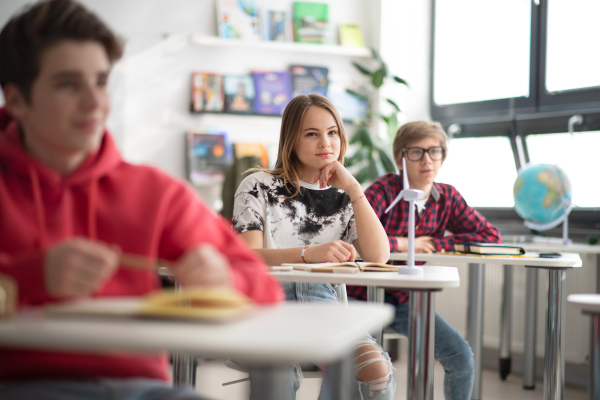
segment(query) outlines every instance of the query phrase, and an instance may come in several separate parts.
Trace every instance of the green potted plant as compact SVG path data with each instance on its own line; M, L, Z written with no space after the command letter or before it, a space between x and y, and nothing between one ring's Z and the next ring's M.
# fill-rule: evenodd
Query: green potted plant
M351 63L360 73L368 78L366 83L356 90L347 89L348 93L367 103L368 111L368 120L356 121L356 129L350 138L350 142L355 152L345 160L347 165L355 170L354 175L361 184L367 184L386 172L394 172L396 168L391 154L391 142L398 127L398 116L401 110L397 103L391 99L385 98L385 105L391 110L386 113L375 111L375 107L379 102L379 89L388 82L409 86L405 80L389 73L387 65L382 59L378 51L371 49L372 59L375 68L370 69L356 62ZM377 120L382 120L385 124L387 130L385 137L375 134L373 126Z

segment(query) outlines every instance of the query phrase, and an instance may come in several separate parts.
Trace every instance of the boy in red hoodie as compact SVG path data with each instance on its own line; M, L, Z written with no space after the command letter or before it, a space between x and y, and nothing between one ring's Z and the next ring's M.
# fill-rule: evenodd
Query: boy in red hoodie
M283 297L279 284L269 275L262 261L210 210L200 201L190 187L152 167L133 165L122 160L111 136L104 127L110 109L107 82L111 68L122 54L122 43L94 14L71 0L51 0L37 3L11 19L0 32L0 78L6 105L0 112L0 273L12 277L19 285L18 307L92 296L142 295L160 287L156 272L121 268L121 254L128 253L151 259L163 258L172 261L174 277L184 285L223 286L233 288L260 303L279 302ZM53 351L31 351L0 348L0 398L104 398L102 392L117 393L116 398L151 398L200 398L191 390L172 388L168 383L166 356L114 355L83 354Z

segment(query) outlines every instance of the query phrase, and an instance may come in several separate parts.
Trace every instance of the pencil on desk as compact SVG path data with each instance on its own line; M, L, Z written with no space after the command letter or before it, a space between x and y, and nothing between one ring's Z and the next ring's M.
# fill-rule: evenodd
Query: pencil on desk
M122 267L133 269L156 270L161 266L170 267L172 264L172 262L161 259L154 259L147 257L129 253L122 253L120 263Z

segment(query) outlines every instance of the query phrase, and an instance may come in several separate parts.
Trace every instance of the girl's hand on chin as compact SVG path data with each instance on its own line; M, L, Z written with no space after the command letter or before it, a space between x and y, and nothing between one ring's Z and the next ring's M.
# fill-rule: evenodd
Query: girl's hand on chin
M356 180L344 166L340 162L336 160L317 172L314 177L313 183L319 182L320 188L325 188L328 184L334 187L348 192L350 188L358 184Z

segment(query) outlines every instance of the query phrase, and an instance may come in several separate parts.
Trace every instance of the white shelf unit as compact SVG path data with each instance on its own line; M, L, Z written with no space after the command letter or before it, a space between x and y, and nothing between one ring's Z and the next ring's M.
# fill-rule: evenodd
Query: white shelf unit
M252 49L279 52L301 53L314 54L322 54L345 57L369 58L371 54L369 48L365 47L339 46L340 45L287 42L248 41L225 39L219 37L191 34L189 38L191 44L210 47L228 47L233 49L237 48Z

